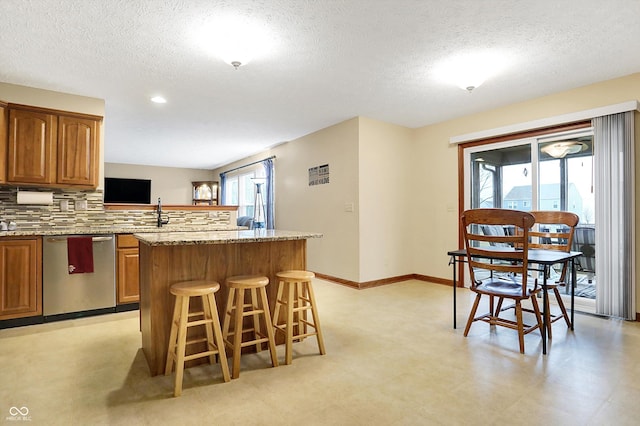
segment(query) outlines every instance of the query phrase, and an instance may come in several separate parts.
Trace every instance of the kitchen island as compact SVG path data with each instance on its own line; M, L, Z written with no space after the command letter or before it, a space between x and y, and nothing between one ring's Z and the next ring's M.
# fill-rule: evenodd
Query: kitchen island
M263 275L269 277L270 283L267 287L270 308L274 306L277 287L274 283L278 271L292 269L306 269L306 239L323 237L316 233L259 229L241 231L147 233L133 234L140 242L140 304L142 347L152 376L163 374L174 303L174 298L169 292L169 287L176 282L192 280L214 280L222 285L216 296L216 302L222 320L227 296L227 288L223 285L226 278L235 275ZM192 360L189 365L206 362L206 359ZM203 349L193 345L192 351L197 352Z

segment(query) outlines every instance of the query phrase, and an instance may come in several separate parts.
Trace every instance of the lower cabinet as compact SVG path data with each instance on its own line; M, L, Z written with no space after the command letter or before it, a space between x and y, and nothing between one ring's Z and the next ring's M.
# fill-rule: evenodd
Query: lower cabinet
M122 304L135 303L139 302L139 255L138 240L130 234L122 234L117 236L117 304Z
M0 320L8 320L42 315L42 237L2 237L0 241Z

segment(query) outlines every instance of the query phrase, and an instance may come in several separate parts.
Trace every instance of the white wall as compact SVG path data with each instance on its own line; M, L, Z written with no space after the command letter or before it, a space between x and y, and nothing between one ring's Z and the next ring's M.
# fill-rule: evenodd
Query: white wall
M413 143L413 131L408 128L366 118L360 116L359 145L359 245L360 249L359 264L359 282L363 282L399 276L413 273L411 257L406 245L413 226L412 220L413 196L421 196L421 192L416 190L411 179L411 169L407 165L411 163Z
M162 167L139 165L112 163L104 163L105 177L147 179L151 179L151 203L155 204L159 196L164 204L192 204L192 181L216 181L220 178L215 178L211 170Z

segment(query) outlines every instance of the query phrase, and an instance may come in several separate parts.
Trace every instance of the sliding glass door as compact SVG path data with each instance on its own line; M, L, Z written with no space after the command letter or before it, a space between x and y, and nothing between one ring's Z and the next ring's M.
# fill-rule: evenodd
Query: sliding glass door
M595 299L595 198L593 180L593 138L591 130L501 142L465 148L465 208L499 208L523 210L559 210L575 212L581 219L575 233L573 249L584 253L579 262L579 284L576 295L588 299Z

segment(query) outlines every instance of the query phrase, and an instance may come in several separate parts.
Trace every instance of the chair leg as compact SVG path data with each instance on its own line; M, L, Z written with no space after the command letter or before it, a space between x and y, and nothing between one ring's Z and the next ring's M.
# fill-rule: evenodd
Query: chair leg
M478 293L474 301L468 320L465 328L464 335L466 337L474 320L475 315L481 298L481 294Z
M271 357L272 364L273 368L279 366L278 362L276 349L275 344L274 329L271 325L271 317L269 309L269 304L265 287L261 287L259 290L260 304L262 308L266 332L268 339L268 344Z
M540 311L539 306L537 299L535 295L531 297L531 299L532 305L536 319L538 326L539 331L540 330L542 336L543 324L542 319L542 315Z
M238 289L236 292L235 304L234 323L233 357L232 378L235 379L239 377L241 356L241 350L243 323L244 298L245 294L244 289Z
M571 322L566 308L561 297L560 291L556 288L558 287L554 288L554 293L556 297L556 299L565 321L568 328L571 328Z
M189 297L182 297L181 303L180 322L178 330L177 345L176 368L176 374L174 390L174 396L177 397L181 395L183 378L186 341L187 335L186 324L188 319L189 303Z
M292 351L294 310L293 312L294 304L294 284L291 282L286 282L287 305L286 322L285 329L286 333L285 350L285 364L289 366L292 362Z
M521 301L516 299L515 309L518 335L519 339L520 353L524 355L524 331L522 311Z
M552 338L552 330L551 313L550 308L549 295L547 295L547 296L544 308L544 323L546 323L547 338L550 339Z
M165 367L165 375L170 375L172 371L175 360L176 347L177 343L178 325L181 306L177 301L174 304L174 310L172 320L169 342L169 346L167 356Z
M215 342L218 352L218 357L221 366L224 382L230 382L230 376L226 354L225 343L223 339L220 322L217 312L217 308L214 294L207 295L209 310L211 314L213 333L215 337Z
M315 297L311 283L309 282L304 286L307 291L308 298L311 302L311 309L314 322L317 340L320 352L322 355L326 354L323 337L320 325L318 312L317 311L317 305L315 299Z
M498 301L498 303L495 310L495 316L499 316L500 312L501 312L502 306L504 299L503 297L500 297Z

